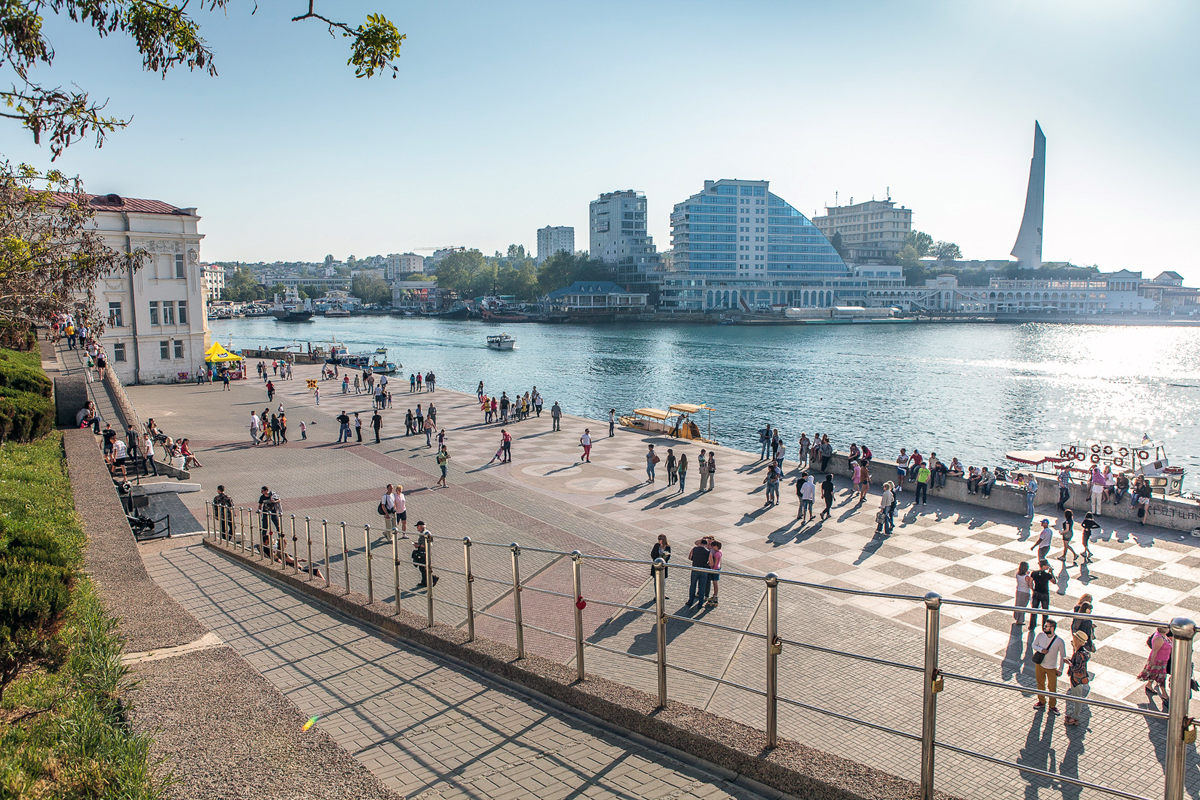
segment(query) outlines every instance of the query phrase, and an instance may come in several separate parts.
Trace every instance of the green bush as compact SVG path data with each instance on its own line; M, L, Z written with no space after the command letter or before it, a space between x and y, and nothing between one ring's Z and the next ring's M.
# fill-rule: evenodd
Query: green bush
M52 384L41 369L39 357L34 354L0 349L0 443L9 440L25 442L39 439L53 430L55 419Z
M22 353L10 350L0 349L0 389L9 389L36 394L46 398L52 397L52 383L42 370L40 364L40 357L33 353Z

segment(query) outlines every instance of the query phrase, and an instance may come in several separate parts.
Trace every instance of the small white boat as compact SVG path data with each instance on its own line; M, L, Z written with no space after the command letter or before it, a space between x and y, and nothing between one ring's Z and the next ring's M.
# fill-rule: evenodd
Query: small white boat
M499 350L512 350L515 345L515 338L503 333L498 335L491 335L487 337L487 346L492 349Z

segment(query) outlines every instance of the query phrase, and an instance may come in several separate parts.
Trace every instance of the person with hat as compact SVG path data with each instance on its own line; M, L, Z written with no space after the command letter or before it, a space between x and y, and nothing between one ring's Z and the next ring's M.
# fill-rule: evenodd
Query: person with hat
M1038 534L1038 537L1030 549L1031 551L1036 549L1039 563L1046 560L1052 544L1053 532L1050 526L1051 522L1048 518L1044 518L1041 522L1041 528Z
M1046 707L1047 695L1042 692L1057 693L1057 679L1061 674L1066 657L1065 644L1056 631L1057 623L1045 617L1041 630L1034 639L1031 656L1035 669L1037 690L1039 690L1038 699L1034 707L1039 711ZM1057 714L1057 698L1049 696L1049 714Z
M1074 726L1079 724L1079 717L1084 705L1081 701L1087 694L1089 683L1089 676L1087 667L1090 654L1088 647L1088 636L1083 630L1078 630L1073 633L1073 641L1074 651L1067 664L1067 668L1070 687L1066 694L1079 700L1067 700L1065 704L1065 715L1064 722L1066 726Z
M417 521L416 528L418 535L413 544L413 551L411 557L412 562L419 573L420 578L417 588L423 588L429 585L436 585L439 576L429 574L427 552L425 541L425 536L427 532L424 521Z

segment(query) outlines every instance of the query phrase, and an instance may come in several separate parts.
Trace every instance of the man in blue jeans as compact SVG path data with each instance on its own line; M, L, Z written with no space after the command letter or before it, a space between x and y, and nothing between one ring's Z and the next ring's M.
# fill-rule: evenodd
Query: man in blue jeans
M708 597L710 585L709 573L691 570L691 576L687 606L691 606L695 602L703 603ZM711 554L708 545L711 537L704 537L696 542L689 555L692 566L701 569L708 569Z
M759 430L760 446L760 460L766 458L772 437L772 429L769 423L763 428Z
M1035 500L1038 489L1038 485L1034 476L1031 473L1028 477L1026 485L1027 501L1027 515L1031 520L1035 515Z

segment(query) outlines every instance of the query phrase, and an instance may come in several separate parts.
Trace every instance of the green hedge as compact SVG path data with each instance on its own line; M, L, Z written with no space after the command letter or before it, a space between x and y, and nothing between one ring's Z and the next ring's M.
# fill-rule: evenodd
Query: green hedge
M10 440L25 442L41 438L54 429L55 417L52 383L42 370L38 353L24 353L0 348L0 443Z

